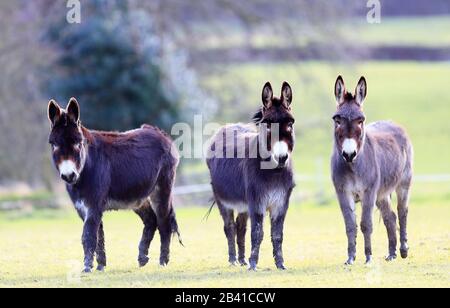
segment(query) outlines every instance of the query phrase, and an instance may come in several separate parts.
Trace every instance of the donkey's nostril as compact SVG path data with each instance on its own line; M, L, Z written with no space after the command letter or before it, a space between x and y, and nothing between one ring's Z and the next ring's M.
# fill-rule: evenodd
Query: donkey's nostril
M284 165L288 159L288 155L283 155L285 156L280 156L278 159L279 164Z
M344 161L351 163L349 162L353 162L353 161L357 155L357 152L355 151L351 153L348 153L344 151L342 154L344 159L346 160Z
M73 183L76 179L76 175L75 173L72 173L68 174L61 174L61 180L62 178L65 182L69 183Z

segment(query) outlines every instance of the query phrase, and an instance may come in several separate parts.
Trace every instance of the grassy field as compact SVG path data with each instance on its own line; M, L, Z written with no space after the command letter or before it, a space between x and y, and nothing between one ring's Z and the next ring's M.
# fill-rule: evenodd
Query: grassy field
M320 208L305 204L291 206L286 225L284 250L288 271L280 272L274 268L268 227L261 251L260 269L257 273L248 272L245 268L231 267L227 264L226 242L222 229L222 222L216 208L208 221L202 221L205 208L178 209L178 217L186 247L173 243L171 264L166 268L157 266L159 242L155 240L151 248L151 261L143 270L137 267L137 247L141 232L141 224L137 216L126 212L106 214L105 227L109 265L107 272L88 275L79 275L82 268L82 250L80 242L81 223L73 212L38 212L30 216L13 214L0 214L0 287L206 287L420 287L450 287L450 202L415 203L411 205L410 218L410 258L387 263L382 259L387 250L386 231L377 211L375 217L373 241L374 245L374 263L369 267L364 265L362 234L358 239L358 262L352 267L343 266L346 256L346 239L342 218L336 205Z
M434 16L433 17L407 18L403 17L387 18L382 19L381 24L369 24L364 21L355 22L344 26L342 32L346 34L351 41L355 41L372 46L382 45L385 46L410 46L433 47L450 47L450 34L447 30L450 26L450 16L444 16L438 17Z
M406 46L429 47L450 47L450 34L448 30L450 26L450 17L445 15L441 16L423 17L390 17L382 18L381 23L377 24L368 24L364 15L351 20L338 21L334 24L334 28L339 36L345 39L348 43L355 42L359 45L374 46ZM205 49L232 48L245 46L249 46L257 48L278 47L286 45L286 40L278 36L267 31L267 27L262 26L260 30L245 34L240 27L231 27L228 25L222 25L227 29L227 33L226 37L208 34L208 28L202 25L196 30L203 34L201 41L196 41L196 47ZM298 26L297 36L293 35L288 43L300 46L304 46L311 42L320 43L327 43L320 35L316 35L308 29L303 29L301 25Z

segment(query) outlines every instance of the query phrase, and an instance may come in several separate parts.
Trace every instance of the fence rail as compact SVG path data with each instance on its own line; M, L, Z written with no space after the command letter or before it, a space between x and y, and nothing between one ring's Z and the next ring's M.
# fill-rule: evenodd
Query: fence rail
M198 193L204 193L211 192L211 184L195 184L193 185L188 185L175 187L174 194L178 196L191 194ZM426 175L414 175L414 182L421 183L437 183L450 182L450 174L430 174ZM327 176L323 175L299 175L295 177L297 183L301 183L324 182L327 180Z

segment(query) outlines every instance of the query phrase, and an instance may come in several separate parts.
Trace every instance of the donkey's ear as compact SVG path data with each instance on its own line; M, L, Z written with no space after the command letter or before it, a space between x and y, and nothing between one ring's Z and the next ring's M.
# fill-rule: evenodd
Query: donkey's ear
M338 105L343 103L346 92L346 91L343 78L339 75L335 83L335 97Z
M54 99L53 101L53 99L49 101L48 108L48 118L52 126L54 125L59 118L61 114L61 109Z
M272 105L273 95L273 91L270 82L267 82L264 86L262 92L262 101L265 108L270 107L271 103Z
M292 90L290 86L287 82L284 82L282 86L281 95L282 102L286 104L286 106L290 106L292 102Z
M355 93L355 98L356 102L360 105L362 105L367 94L367 85L365 77L361 77L356 88Z
M70 119L74 121L77 124L80 118L80 108L78 103L76 99L75 98L71 98L66 109L68 115Z

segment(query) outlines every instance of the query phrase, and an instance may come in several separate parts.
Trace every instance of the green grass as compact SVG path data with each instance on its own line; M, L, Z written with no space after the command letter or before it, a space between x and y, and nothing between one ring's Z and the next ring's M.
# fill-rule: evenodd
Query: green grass
M414 17L383 17L380 24L368 24L364 15L356 19L337 21L333 24L333 30L349 44L355 43L359 46L406 46L429 47L450 47L450 16ZM330 44L329 37L323 38L320 33L313 33L310 28L302 28L306 26L296 24L298 37L294 33L288 41L279 35L271 32L265 25L249 34L244 33L242 28L237 26L223 25L227 30L227 36L217 36L216 33L210 34L209 28L202 25L195 29L198 33L202 33L202 37L201 41L195 41L195 47L203 49L233 48L247 46L256 48L279 47L286 46L287 43L303 47L311 43L325 43Z
M403 17L391 18L382 18L381 24L369 24L365 22L355 22L344 26L342 30L352 41L356 41L371 46L385 45L390 46L410 46L433 47L450 47L450 32L447 30L450 29L450 16L443 16L439 17L433 16L434 17L407 18Z
M80 237L82 224L73 212L38 212L31 217L18 217L3 213L0 218L0 287L237 287L450 287L450 202L441 200L436 202L411 204L409 229L410 245L410 257L405 260L399 259L387 264L382 257L387 251L387 238L383 223L379 221L379 213L375 212L373 241L374 249L374 263L370 268L363 264L362 235L358 239L358 262L352 267L343 266L346 256L346 239L343 222L337 206L317 207L306 205L292 205L286 222L284 251L288 271L280 272L274 268L269 233L268 221L266 219L266 237L262 246L259 272L252 273L243 268L228 266L226 242L222 229L222 222L216 208L207 222L201 221L206 210L202 208L178 209L177 213L186 248L173 243L171 261L167 269L157 266L159 242L156 237L151 249L151 261L143 270L137 267L137 247L142 227L138 217L130 212L111 213L105 216L105 227L109 265L106 273L96 273L80 276L82 256Z
M23 195L25 194L16 193L10 194L0 195L0 203L3 202L25 201L42 201L50 199L53 195L53 194L47 191L37 191L32 193Z

